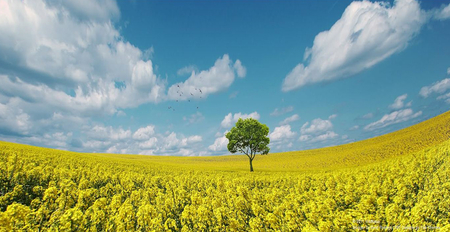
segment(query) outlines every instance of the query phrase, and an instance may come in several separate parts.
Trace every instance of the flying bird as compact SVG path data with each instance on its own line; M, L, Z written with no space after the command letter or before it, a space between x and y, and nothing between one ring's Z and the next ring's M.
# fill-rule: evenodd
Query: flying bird
M202 93L201 89L199 89L200 93Z

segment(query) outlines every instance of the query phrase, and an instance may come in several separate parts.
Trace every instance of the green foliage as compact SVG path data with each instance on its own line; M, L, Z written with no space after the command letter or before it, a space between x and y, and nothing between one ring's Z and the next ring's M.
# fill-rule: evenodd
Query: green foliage
M250 161L250 171L253 171L252 162L258 152L263 155L267 155L270 150L268 146L271 140L267 137L269 132L269 128L265 124L261 124L257 119L249 118L244 120L239 118L235 126L226 134L226 138L230 141L227 146L228 150L232 153L240 152L248 156Z

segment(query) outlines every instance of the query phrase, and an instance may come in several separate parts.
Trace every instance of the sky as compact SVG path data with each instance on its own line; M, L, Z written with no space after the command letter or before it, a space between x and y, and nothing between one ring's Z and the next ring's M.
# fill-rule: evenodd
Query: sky
M334 0L324 1L209 1L65 0L0 0L0 140L73 151L151 155L200 156L229 154L225 135L239 118L254 118L268 126L271 152L279 152L319 148L358 141L395 131L434 117L450 109L450 0L423 1L401 0L383 2Z

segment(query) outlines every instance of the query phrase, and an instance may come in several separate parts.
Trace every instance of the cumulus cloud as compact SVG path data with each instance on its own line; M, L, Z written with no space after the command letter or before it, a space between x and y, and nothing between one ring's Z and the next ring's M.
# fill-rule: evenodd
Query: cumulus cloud
M390 105L389 106L390 109L396 110L400 109L404 107L410 107L412 103L411 101L406 104L404 102L406 99L408 95L407 94L403 94L403 95L398 96L392 104Z
M244 119L251 118L258 120L259 120L260 116L256 111L254 112L249 114L235 113L233 116L232 112L225 116L221 123L221 126L224 128L231 128L238 120L240 118Z
M27 135L33 123L30 120L30 116L21 109L15 107L14 100L6 104L0 103L0 134L19 135Z
M0 87L0 94L19 97L26 101L35 101L55 107L59 110L63 110L80 115L105 113L110 114L116 113L118 108L126 108L135 107L144 103L161 101L164 97L165 82L155 75L152 60L144 60L143 53L140 49L123 40L120 34L111 21L121 15L115 1L106 0L98 1L7 1L1 0L0 27L0 49L3 54L0 58L0 68L7 71L6 75L1 76L2 87Z
M223 137L216 138L213 144L208 147L209 149L210 150L216 152L222 151L226 151L227 150L227 146L229 141L228 140L225 136L221 136Z
M294 109L294 107L292 106L287 106L289 107L285 107L280 109L277 108L269 115L274 116L279 116L293 111Z
M450 78L446 78L440 81L432 83L431 85L422 87L419 93L422 97L426 98L430 95L434 93L443 93L449 89L450 89Z
M328 140L337 138L339 135L332 130L333 129L333 125L331 121L333 119L337 117L337 116L338 115L334 114L328 117L328 119L324 119L318 118L314 119L310 122L306 122L300 129L301 135L298 140L302 142L312 143L321 142Z
M310 140L311 143L320 141L324 141L326 140L335 138L339 136L338 134L337 134L333 131L327 131L326 133L319 135L315 137Z
M350 126L349 130L352 131L359 129L359 125L355 125L351 127Z
M330 81L350 76L360 72L374 65L407 47L412 38L417 35L426 20L426 14L421 10L418 2L413 0L395 0L393 6L382 2L356 1L351 3L346 9L341 17L329 30L319 33L315 38L312 48L306 48L304 55L304 62L297 65L285 78L282 85L282 91L290 91L306 85L324 81Z
M285 125L295 121L297 121L301 118L297 115L299 114L295 114L287 118L280 122L280 125Z
M414 113L412 109L408 108L407 109L403 109L396 111L393 112L389 114L385 114L380 120L373 122L364 127L364 130L369 131L375 130L378 129L383 128L390 125L395 124L409 120L417 117L421 115L423 111L419 111Z
M310 124L310 122L306 122L301 128L301 130L300 130L302 134L316 134L320 133L325 132L333 128L333 125L330 120L324 120L320 118L319 118L312 120Z
M129 130L125 130L120 127L116 128L111 126L98 126L98 125L84 132L86 139L82 144L84 148L94 152L122 153L133 154L156 155L179 155L183 156L204 155L202 144L203 138L199 135L186 136L172 131L167 131L167 133L157 133L154 124L139 128L133 133Z
M154 136L155 131L154 130L155 126L153 125L148 125L150 126L140 128L132 135L133 139L138 140L145 140L149 139L153 134Z
M240 61L233 62L227 54L224 54L221 58L217 59L213 67L208 70L204 70L197 73L193 70L190 76L186 81L174 84L168 90L168 98L172 100L186 100L194 98L197 99L201 97L204 98L211 94L226 90L234 82L236 75L241 78L244 77L246 72Z
M129 138L131 138L131 130L125 130L121 128L114 128L111 126L106 126L96 125L88 131L87 134L89 138L102 141L112 141L123 140Z
M279 141L285 139L289 139L293 138L296 134L296 133L291 131L291 126L289 125L283 125L279 127L276 127L273 132L269 134L269 139L270 137L271 142Z
M101 21L118 20L120 16L120 11L115 0L102 0L98 1L84 0L58 0L56 1L49 1L48 4L60 4L65 8L70 11L80 19Z

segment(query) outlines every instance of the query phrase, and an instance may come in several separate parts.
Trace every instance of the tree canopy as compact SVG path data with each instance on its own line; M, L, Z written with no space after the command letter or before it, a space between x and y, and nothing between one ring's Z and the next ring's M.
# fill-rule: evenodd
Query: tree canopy
M265 124L261 124L258 120L252 118L242 119L240 118L236 123L236 125L226 134L226 138L230 141L227 146L228 150L232 153L241 152L249 157L250 163L250 171L253 171L252 161L258 153L265 155L269 153L270 149L268 146L270 140L268 136L269 132L269 128Z

